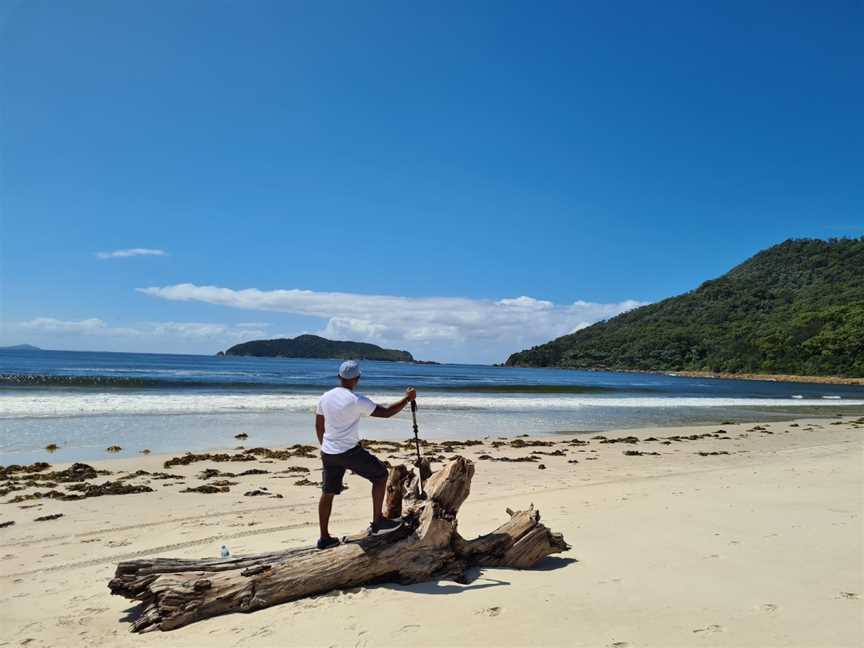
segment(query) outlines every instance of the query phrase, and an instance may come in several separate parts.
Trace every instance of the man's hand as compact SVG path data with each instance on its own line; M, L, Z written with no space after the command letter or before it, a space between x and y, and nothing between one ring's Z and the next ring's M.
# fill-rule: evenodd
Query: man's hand
M416 391L412 386L406 389L405 395L400 401L388 406L377 406L371 414L372 417L385 418L389 418L400 412L409 403L415 400L416 396Z

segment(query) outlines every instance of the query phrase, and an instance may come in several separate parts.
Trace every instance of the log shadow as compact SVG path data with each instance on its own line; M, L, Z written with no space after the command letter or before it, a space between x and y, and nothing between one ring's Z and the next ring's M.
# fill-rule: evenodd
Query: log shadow
M141 602L123 611L125 615L118 620L120 622L133 623L143 615L145 611L145 604Z
M579 559L556 556L548 556L530 568L530 571L552 571L563 568L571 564L579 562Z
M428 595L453 595L472 590L479 590L508 585L512 584L508 581L506 581L484 577L478 575L469 581L469 584L461 585L447 581L431 581L407 585L403 585L391 583L376 586L404 592ZM477 581L487 581L478 584Z

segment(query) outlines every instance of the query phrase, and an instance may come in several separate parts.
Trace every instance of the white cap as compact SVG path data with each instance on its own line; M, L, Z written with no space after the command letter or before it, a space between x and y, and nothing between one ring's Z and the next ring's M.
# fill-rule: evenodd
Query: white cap
M347 360L341 364L338 374L340 378L348 380L358 378L361 374L360 364L354 360Z

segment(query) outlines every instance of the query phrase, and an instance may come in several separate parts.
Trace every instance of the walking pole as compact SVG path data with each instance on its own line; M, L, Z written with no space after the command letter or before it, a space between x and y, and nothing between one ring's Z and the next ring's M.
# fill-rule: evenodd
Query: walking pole
M418 483L419 489L419 498L421 499L425 498L423 490L422 462L420 448L419 435L416 414L417 408L416 401L412 400L411 403L411 407L415 445L417 456Z

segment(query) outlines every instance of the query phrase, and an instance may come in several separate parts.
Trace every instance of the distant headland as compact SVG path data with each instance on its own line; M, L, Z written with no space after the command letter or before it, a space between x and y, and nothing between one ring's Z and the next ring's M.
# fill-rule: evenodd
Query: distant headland
M552 367L588 370L677 372L681 375L739 377L755 376L759 379L800 380L820 376L843 381L864 378L864 239L791 239L757 254L718 278L707 282L687 293L638 308L527 350L510 355L507 366Z
M0 346L0 351L41 351L44 349L28 344L18 344L20 345L4 346Z
M410 352L402 350L386 349L374 344L349 341L334 341L318 336L306 334L293 338L285 338L266 340L255 340L235 345L216 355L231 356L277 357L292 358L356 359L365 360L416 362Z

